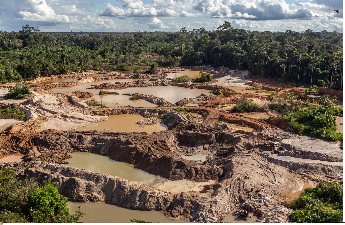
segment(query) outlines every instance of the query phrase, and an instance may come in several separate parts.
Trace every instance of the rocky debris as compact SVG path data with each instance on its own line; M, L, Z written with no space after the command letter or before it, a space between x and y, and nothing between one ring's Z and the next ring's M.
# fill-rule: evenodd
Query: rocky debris
M259 217L258 222L265 223L285 223L289 222L288 214L289 215L291 214L293 210L288 208L284 206L276 206L272 208L268 208L264 210L258 210L257 214Z
M135 123L142 127L144 127L146 125L152 125L156 124L160 122L160 119L156 117L149 117L151 118L146 118Z
M318 139L305 136L300 136L294 135L287 139L281 139L281 146L285 149L284 153L279 155L287 155L296 157L301 158L313 159L317 160L332 161L332 162L343 161L343 152L340 148L338 143L332 143L328 142Z
M200 95L194 98L185 98L175 103L175 105L179 106L183 106L191 103L193 104L193 103L195 104L199 102L206 101L210 100L211 98L211 96L203 94Z
M90 98L94 95L93 94L89 92L76 91L72 93L76 96L76 97L84 99Z
M160 86L166 86L170 85L170 81L166 79L154 79L146 80L141 79L137 80L129 82L122 82L108 83L104 83L97 85L91 85L91 88L89 89L123 89L133 87L141 87Z
M29 177L42 183L48 179L55 183L59 188L59 192L63 195L67 197L72 201L83 202L103 202L126 208L140 210L164 210L172 200L173 198L172 194L155 189L138 182L130 182L119 177L115 177L108 175L99 174L65 166L40 162L31 162L24 167L20 173L20 176L24 178Z
M122 95L128 95L134 98L135 99L142 99L153 104L155 104L161 106L170 107L168 106L173 106L173 104L169 102L162 98L161 98L151 95L137 93L131 94L130 94L127 93Z
M83 124L93 122L98 122L107 119L107 117L101 116L87 115L85 109L89 107L75 96L63 94L41 93L33 92L33 97L26 101L21 104L20 107L27 115L27 119L37 119L42 121L41 127L44 129L58 129L65 130L71 129L82 126ZM44 118L43 122L41 118Z

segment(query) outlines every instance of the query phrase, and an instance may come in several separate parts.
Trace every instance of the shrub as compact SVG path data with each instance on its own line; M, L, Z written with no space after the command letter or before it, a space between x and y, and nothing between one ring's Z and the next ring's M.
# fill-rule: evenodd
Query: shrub
M295 211L289 217L292 222L309 223L323 223L342 222L343 218L343 189L342 184L337 183L320 183L316 188L312 188L306 189L302 195L289 206Z
M73 215L69 214L67 203L68 199L59 194L58 190L52 182L41 186L36 182L28 179L21 181L22 180L17 180L13 169L9 168L0 169L0 221L8 223L17 222L32 222L36 223L41 222L52 222L60 223L77 222L83 214L79 210Z
M207 73L203 71L200 71L200 73L199 77L195 78L193 81L197 83L200 83L207 82L211 81L213 76L212 75L212 74Z
M139 95L135 94L134 94L130 96L129 99L129 100L133 101L138 100L143 98Z
M29 86L22 86L18 84L17 84L3 97L6 99L23 99L26 95L30 94L30 90Z
M264 112L266 111L264 107L262 107L257 104L247 100L242 100L238 102L231 111L232 112L236 112L240 113L247 112Z
M177 83L185 83L191 80L192 79L187 76L187 75L183 75L183 76L178 77L173 80Z
M23 122L26 118L26 114L18 108L13 106L5 106L7 107L0 108L0 119L14 119L23 120Z

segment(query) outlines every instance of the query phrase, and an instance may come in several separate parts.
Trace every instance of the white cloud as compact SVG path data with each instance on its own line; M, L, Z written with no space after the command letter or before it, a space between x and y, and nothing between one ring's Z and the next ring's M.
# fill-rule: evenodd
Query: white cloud
M284 31L288 29L298 31L310 29L317 31L324 30L342 32L343 22L343 0L337 0L116 0L108 1L108 4L104 4L105 0L0 0L0 30L17 31L21 29L22 25L29 24L35 27L39 27L41 31L69 31L73 30L80 31L127 31L150 30L179 31L183 26L190 30L203 27L208 30L214 30L226 20L232 23L234 27L252 30ZM335 13L334 10L339 8L340 14Z
M65 23L70 21L68 16L56 14L54 10L47 4L45 0L26 0L30 7L28 10L19 11L18 15L22 16L22 20L33 21L46 22Z
M208 14L212 17L229 18L240 18L258 20L270 20L293 19L302 19L311 18L311 13L305 9L291 10L288 4L283 0L251 0L247 1L229 0L200 0L194 7L194 9L204 12Z

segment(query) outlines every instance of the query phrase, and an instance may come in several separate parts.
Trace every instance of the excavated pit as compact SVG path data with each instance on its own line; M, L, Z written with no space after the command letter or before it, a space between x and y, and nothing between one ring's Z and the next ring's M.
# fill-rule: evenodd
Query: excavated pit
M23 154L22 161L2 163L0 167L9 166L15 168L20 178L30 177L41 182L48 179L56 183L61 194L76 202L99 202L137 210L161 211L169 218L179 218L194 222L221 222L231 216L242 219L255 218L260 222L287 222L290 211L286 206L305 186L312 187L316 185L315 180L337 181L342 182L342 151L337 144L297 136L274 127L251 115L236 114L216 109L214 103L224 99L231 103L239 94L228 93L225 87L221 89L230 99L201 95L195 98L188 98L167 106L139 108L130 107L110 108L102 108L88 107L83 101L70 94L56 94L39 90L57 87L69 87L77 85L78 81L68 81L68 83L55 83L35 84L37 91L33 93L29 100L14 103L27 113L27 121L4 128L0 135L0 155ZM135 168L171 181L210 182L201 188L188 191L172 191L156 188L139 181L131 181L119 177L70 167L67 162L75 152L87 152L100 155L116 161L130 164ZM145 118L139 123L143 126L160 123L164 124L167 130L156 132L140 132L78 131L74 130L91 123L106 122L109 115L136 114ZM220 87L208 85L198 85L194 88L214 90ZM263 100L264 96L251 93L244 95ZM89 81L83 76L83 82L99 81L106 78L95 77ZM146 95L144 97L155 103L158 97ZM117 74L113 79L122 79L123 75ZM145 85L145 81L131 83L138 85ZM205 106L182 106L191 103ZM130 83L113 84L121 87ZM174 84L179 87L187 84Z

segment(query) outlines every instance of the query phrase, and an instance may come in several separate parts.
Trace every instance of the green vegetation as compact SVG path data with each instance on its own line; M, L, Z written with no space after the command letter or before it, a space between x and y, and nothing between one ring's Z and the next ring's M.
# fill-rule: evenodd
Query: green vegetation
M292 222L305 223L328 223L343 222L343 185L338 183L333 183L321 183L315 188L306 189L302 195L289 206L295 211L290 215L290 219Z
M129 99L129 100L133 101L138 100L143 98L139 95L135 94L134 94L130 96Z
M30 90L29 86L22 86L18 84L16 84L15 87L11 88L9 92L3 97L6 99L23 99L26 95L30 94Z
M239 101L233 108L231 111L232 112L242 113L245 112L264 112L266 111L264 107L260 106L257 104L248 100L244 100L246 99Z
M342 133L336 131L336 116L342 115L343 111L342 108L338 108L334 106L333 100L331 100L326 96L320 98L317 104L312 104L308 102L304 103L300 103L292 101L288 102L287 101L280 103L272 103L268 105L268 109L274 110L281 113L281 118L277 118L284 120L294 131L300 135L305 135L322 139L329 141L342 141L343 137ZM272 117L270 120L274 120Z
M204 109L200 109L184 108L175 108L174 110L179 113L183 114L196 113L204 117L208 116L209 115L209 111L208 111Z
M0 119L14 119L23 120L23 122L26 118L26 114L17 107L13 106L0 106Z
M105 91L102 90L102 89L99 91L99 95L105 95Z
M122 33L74 33L42 33L37 29L28 25L23 27L24 32L0 32L0 82L6 82L70 72L86 71L91 69L108 71L113 70L140 72L140 68L146 68L146 73L153 73L159 67L211 65L216 68L222 66L232 69L244 69L257 76L283 81L309 85L315 85L342 90L343 62L343 34L334 32L316 32L309 30L302 32L296 32L289 30L285 32L259 32L233 28L229 22L225 21L217 30L208 31L203 28L190 30L182 29L178 32L144 32Z
M56 223L66 223L77 222L83 214L79 211L72 215L69 212L67 204L68 199L59 194L58 190L53 183L48 183L42 186L32 180L27 179L22 181L16 179L13 169L9 168L0 169L0 221L8 223L13 222Z
M105 104L104 106L102 102L96 101L95 99L91 99L84 102L89 106L100 106L102 108L106 108Z
M212 80L212 75L203 71L200 71L200 73L199 77L196 78L192 81L198 83L208 82Z
M189 81L191 81L191 77L190 79L187 75L183 75L183 76L178 77L173 80L177 83L185 83Z
M133 218L133 219L130 220L131 222L136 223L153 223L151 222L150 222L138 219Z

